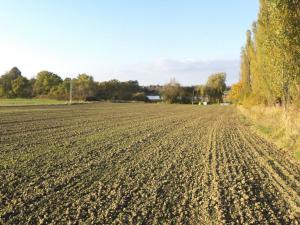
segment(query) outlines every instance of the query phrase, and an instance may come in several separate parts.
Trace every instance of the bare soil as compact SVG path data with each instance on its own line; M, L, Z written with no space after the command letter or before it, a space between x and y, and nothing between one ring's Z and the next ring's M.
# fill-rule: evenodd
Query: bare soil
M300 224L300 165L294 159L267 141L257 135L239 120L235 108L228 106L195 106L140 104L98 104L63 106L0 107L0 224L47 224L51 223L72 224Z

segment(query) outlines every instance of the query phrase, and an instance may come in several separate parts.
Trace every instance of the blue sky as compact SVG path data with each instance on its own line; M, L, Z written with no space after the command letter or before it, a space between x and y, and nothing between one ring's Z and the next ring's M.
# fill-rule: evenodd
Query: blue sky
M142 84L164 84L173 76L184 85L203 83L211 73L223 71L228 73L228 83L235 82L238 77L240 50L245 41L245 32L256 18L258 10L258 1L254 0L209 0L203 1L193 0L44 0L0 0L0 75L16 65L26 77L33 77L41 70L48 70L56 73L63 77L69 76L74 77L80 73L87 73L94 76L97 81L107 80L115 78L121 80L137 80Z

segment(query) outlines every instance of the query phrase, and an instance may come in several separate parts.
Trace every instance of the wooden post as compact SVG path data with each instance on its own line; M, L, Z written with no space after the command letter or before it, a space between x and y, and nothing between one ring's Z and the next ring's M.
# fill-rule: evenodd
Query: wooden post
M73 89L72 84L72 77L70 80L70 92L69 103L72 104L72 87Z
M194 88L193 90L192 101L192 105L194 105Z

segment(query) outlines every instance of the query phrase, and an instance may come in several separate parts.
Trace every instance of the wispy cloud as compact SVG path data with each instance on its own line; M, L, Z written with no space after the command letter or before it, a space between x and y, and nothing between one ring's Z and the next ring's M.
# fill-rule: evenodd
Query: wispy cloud
M175 77L181 84L186 85L193 85L203 83L205 83L209 75L218 72L227 72L227 83L232 84L238 80L239 68L239 60L212 60L208 61L194 60L178 60L164 59L152 63L131 65L116 71L118 75L116 78L118 79L125 80L129 78L138 80L141 84L145 85L150 84L163 84L169 81L170 77Z

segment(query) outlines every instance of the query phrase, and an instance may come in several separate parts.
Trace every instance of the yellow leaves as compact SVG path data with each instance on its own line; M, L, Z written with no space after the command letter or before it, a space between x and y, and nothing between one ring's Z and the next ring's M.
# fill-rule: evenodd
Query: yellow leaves
M299 3L285 0L278 1L264 0L260 0L260 9L257 22L253 29L254 37L252 41L251 34L248 30L247 35L246 46L242 53L241 68L241 79L243 96L247 98L260 99L265 99L270 106L280 99L290 103L298 97L295 93L295 86L297 83L297 77L300 77L300 71L299 67L300 61L300 32L299 28L300 24L300 16Z
M243 87L241 82L239 82L237 83L232 85L231 89L228 96L227 95L228 100L229 100L236 103L240 101L242 96L242 87Z

